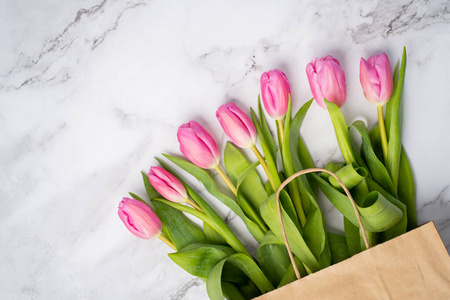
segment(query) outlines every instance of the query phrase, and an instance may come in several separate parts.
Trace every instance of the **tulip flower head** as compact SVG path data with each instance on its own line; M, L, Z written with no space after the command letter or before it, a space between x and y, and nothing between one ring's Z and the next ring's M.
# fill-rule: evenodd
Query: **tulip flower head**
M162 225L159 219L150 207L146 204L138 200L129 198L123 198L119 205L118 213L120 218L131 233L140 238L147 239L151 239L159 237L161 234L161 229Z
M185 188L183 184L173 175L169 172L163 168L159 167L151 167L151 168L148 174L148 177L151 184L163 197L172 202L179 203L186 202L187 197L187 193Z
M256 139L256 130L253 124L250 120L248 116L236 105L232 103L227 103L227 104L220 106L216 113L216 116L225 132L230 139L239 147L244 148L248 148L252 147L255 143Z
M213 169L218 165L220 158L220 152L216 143L209 133L199 124L195 121L191 121L180 126L177 133L178 140L180 144L180 150L186 158L187 158L194 164L203 169Z
M260 80L261 90L261 94L264 106L267 112L272 118L276 120L281 119L286 115L288 105L290 90L290 85L288 80L285 74L279 70L275 69L270 71L263 73Z
M370 57L367 61L363 58L361 58L360 65L360 81L365 96L368 101L377 106L382 106L389 101L392 94L393 86L393 80L391 68L389 60L386 54L382 53L381 55L377 55Z
M323 108L327 109L324 98L340 107L346 102L346 90L345 75L340 65L339 61L331 56L319 58L315 58L312 62L307 65L306 70L307 75L311 90L315 100Z

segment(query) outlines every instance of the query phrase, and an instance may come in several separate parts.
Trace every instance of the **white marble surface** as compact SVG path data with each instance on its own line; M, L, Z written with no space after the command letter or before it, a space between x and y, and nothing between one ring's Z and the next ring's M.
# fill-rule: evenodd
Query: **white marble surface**
M402 46L407 45L408 63L404 97L403 142L410 158L417 183L417 206L419 223L434 220L448 249L450 245L450 180L448 175L450 144L448 125L450 110L449 60L450 38L450 2L443 1L407 0L391 1L311 1L106 1L6 0L0 2L0 187L1 208L0 245L0 293L3 299L207 299L205 285L172 263L166 255L171 250L159 241L145 241L132 236L117 217L117 204L128 191L144 194L139 172L157 163L153 157L163 152L179 154L176 133L178 125L193 119L203 124L223 147L227 140L215 118L215 110L230 99L243 107L256 106L260 75L263 71L276 68L282 69L290 79L295 111L311 97L304 66L316 56L332 55L340 60L346 73L348 100L342 110L349 122L362 117L372 126L376 123L376 109L363 98L359 82L359 59L385 51L393 62L400 58ZM328 114L314 103L303 126L302 132L317 164L321 167L327 160L340 158ZM241 222L230 215L231 225L250 248L256 245L245 231ZM341 226L338 215L328 204L325 208L330 227L337 231ZM225 217L229 211L215 201L215 205Z

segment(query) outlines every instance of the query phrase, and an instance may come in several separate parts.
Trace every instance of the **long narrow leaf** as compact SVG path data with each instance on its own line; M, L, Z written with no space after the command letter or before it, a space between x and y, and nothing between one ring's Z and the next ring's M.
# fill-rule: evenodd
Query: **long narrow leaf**
M417 226L416 210L415 199L415 184L414 179L412 171L406 154L402 146L402 149L400 163L399 178L398 193L400 201L405 204L407 209L408 229L409 230L415 229Z
M257 250L257 257L263 271L274 286L276 286L280 283L290 264L290 260L285 246L270 230L264 238L261 244Z
M276 152L273 152L271 144L273 143L273 139L270 134L270 130L268 134L263 131L254 111L251 108L252 119L256 129L263 152L264 152L265 160L267 164L270 176L271 176L276 189L281 185L281 182L278 173L276 161Z
M249 170L243 174L246 169L250 167L250 164L236 147L229 143L227 143L224 153L224 162L227 173L237 186L239 184L239 189L245 198L250 202L254 209L256 209L259 213L259 207L268 196L257 172L253 169ZM241 182L238 183L238 178L241 178Z
M181 181L184 185L187 191L189 196L198 204L207 216L215 225L214 229L222 236L233 249L237 252L243 253L251 257L250 254L242 243L235 235L228 226L216 212L212 209L210 205L197 194L185 181L168 166L165 162L157 158L159 162L165 169L169 171Z
M222 245L227 245L227 243L226 241L218 231L209 225L205 222L203 222L203 230L208 242L213 244Z
M367 231L380 232L387 230L396 224L401 220L403 214L401 210L378 192L374 191L369 194L373 203L366 207L362 207L358 206L358 210L360 214L364 226ZM318 183L321 190L330 201L350 222L359 227L353 208L347 196L341 193L325 180L316 174L314 174L314 178Z
M399 63L398 61L394 70L393 79L393 89L392 94L390 99L386 105L386 109L385 124L387 137L389 140L390 126L393 112L394 102L393 100L395 97L398 84L398 79L399 73L398 75L399 69Z
M290 136L291 110L291 102L289 98L287 111L284 124L284 137L281 148L281 156L284 169L285 176L288 177L295 173L291 155L289 141L290 143ZM297 178L288 184L289 193L293 202L295 208L298 216L301 222L302 226L304 226L306 222L306 217L300 196Z
M342 182L347 188L347 189L351 189L358 185L363 180L367 177L368 173L366 169L357 166L356 163L351 163L342 168L335 172L335 174ZM339 182L333 176L329 176L328 180L334 187L343 192L343 189Z
M301 136L299 134L298 139L298 143L297 152L301 167L304 169L310 168L314 168L316 167L307 147ZM317 183L311 178L310 174L307 174L308 181L311 188L313 192L313 194L315 194L318 188ZM294 167L295 165L295 160L294 162Z
M225 258L235 253L236 253L231 247L207 244L202 244L194 243L183 248L174 253L168 254L172 261L191 274L198 277L208 277L210 271L216 264Z
M305 103L298 111L294 117L290 126L289 139L290 153L292 157L292 163L294 168L294 172L297 172L303 169L308 168L313 168L314 164L309 152L300 135L300 129L302 125L308 111L312 103L313 99ZM307 179L309 174L299 178L304 187L310 194L314 194L312 187L311 189L310 183ZM305 194L301 193L302 199L305 198Z
M290 264L280 283L277 287L278 288L295 281L297 280L297 278L293 268L292 264ZM300 260L296 257L294 257L295 262L298 269L302 278L308 275L307 272L304 267Z
M328 235L329 240L330 244L331 258L332 263L335 264L345 260L350 257L349 249L348 249L345 237L341 235L329 232Z
M246 274L253 282L257 286L261 293L265 293L270 291L274 289L273 286L264 274L260 269L255 262L248 257L240 253L236 253L224 259L218 263L214 266L209 274L206 284L207 286L207 291L208 295L211 300L223 300L224 296L222 290L222 272L224 268L225 263L231 264L233 266L238 268Z
M281 211L285 230L287 238L291 247L292 252L313 272L317 271L321 268L318 260L311 251L299 231L281 205ZM261 207L261 212L262 216L274 234L282 241L283 237L280 223L278 219L278 214L275 194L272 194L263 204Z
M261 130L264 137L264 139L270 151L272 157L275 158L276 156L276 146L265 116L264 111L261 104L260 95L258 95L258 115L259 117Z
M190 244L195 243L206 243L206 238L202 230L199 228L183 214L176 209L171 207L167 204L156 201L152 201L155 208L155 212L161 221L167 229L166 235L173 243L177 249L181 249Z
M304 144L302 139L300 135L300 128L312 102L312 99L303 105L296 114L290 126L289 135L289 139L290 155L292 159L292 164L294 169L294 173L299 171L305 168L309 168L314 166L309 152ZM308 179L309 174L296 179L297 183L298 182L302 204L306 214L308 213L311 205L309 202L311 198L307 195L315 195L313 188L312 188ZM307 165L303 165L304 162ZM301 147L298 145L302 145ZM297 150L301 149L301 151Z
M164 154L165 157L183 169L202 182L208 192L212 195L218 199L227 206L237 215L241 218L247 227L249 231L253 236L259 242L264 238L265 232L254 222L248 218L238 204L233 200L220 192L217 188L214 182L211 178L206 171L196 166L191 163L179 158Z
M358 164L361 167L366 167L364 162L354 149L351 143L348 128L346 122L342 113L337 105L324 99L335 131L336 138L342 154L347 165L348 164L354 162Z
M401 140L402 106L402 95L404 83L405 76L406 62L406 47L403 50L402 60L399 75L398 84L396 89L395 96L391 101L393 101L392 106L392 110L390 116L389 127L389 133L388 150L387 157L386 166L394 185L394 187L397 191L398 186L401 150Z
M353 256L354 255L360 252L361 252L360 233L360 232L359 228L348 219L344 216L344 226L346 243L349 251L349 254Z
M377 183L368 177L367 182L368 186L371 191L377 191L383 195L386 199L399 208L402 212L402 217L400 221L395 225L387 230L381 233L380 236L381 242L387 241L391 239L406 233L407 227L407 209L405 205L385 190Z
M367 164L374 180L378 182L384 189L393 195L397 194L396 193L392 181L386 168L378 158L373 149L368 130L363 121L355 121L351 126L357 130L360 134L362 138L362 146L366 161Z

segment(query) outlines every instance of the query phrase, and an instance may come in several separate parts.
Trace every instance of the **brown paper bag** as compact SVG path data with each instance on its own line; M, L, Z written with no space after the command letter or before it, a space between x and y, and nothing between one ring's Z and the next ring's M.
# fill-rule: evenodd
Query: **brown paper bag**
M373 299L450 299L450 258L434 225L430 222L401 236L360 253L342 262L310 275L255 299L259 300L292 299L334 299L357 300L362 299L366 300Z

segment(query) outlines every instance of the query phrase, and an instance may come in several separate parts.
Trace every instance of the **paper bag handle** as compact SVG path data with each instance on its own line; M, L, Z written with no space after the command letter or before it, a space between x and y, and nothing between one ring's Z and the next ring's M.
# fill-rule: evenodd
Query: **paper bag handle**
M362 223L360 215L355 203L355 202L346 186L343 183L334 173L328 170L320 168L310 168L298 172L292 175L283 182L280 186L277 191L276 198L278 214L282 232L284 240L294 271L298 280L301 278L299 271L297 267L291 250L287 239L281 212L279 197L281 190L294 179L302 175L315 172L324 172L329 174L335 178L342 187L350 200L358 221L360 228L361 228L364 241L366 248L369 249L369 244L366 232Z

